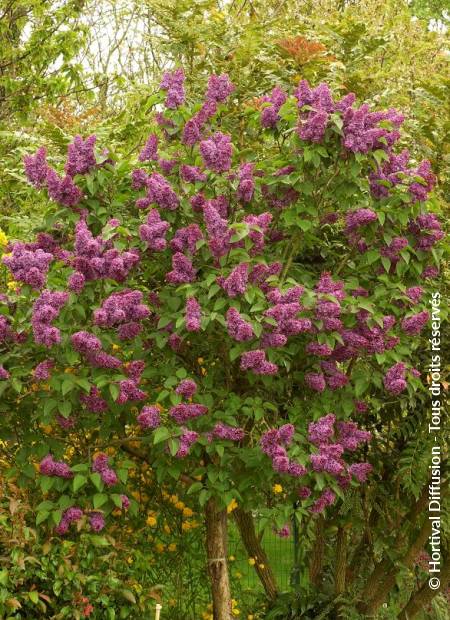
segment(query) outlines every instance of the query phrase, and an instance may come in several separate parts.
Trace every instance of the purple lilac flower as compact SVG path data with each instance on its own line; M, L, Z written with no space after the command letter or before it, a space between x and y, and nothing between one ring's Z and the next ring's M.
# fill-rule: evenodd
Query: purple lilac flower
M298 128L298 132L299 136L302 140L317 143L321 142L324 137L330 115L320 109L319 111L311 111L306 118Z
M66 174L72 177L78 174L86 174L97 165L94 149L96 139L95 135L88 136L85 141L80 135L76 135L72 144L68 144L67 157L67 161L65 167Z
M167 243L165 236L170 227L169 222L162 220L157 209L152 209L147 217L147 223L140 226L139 229L139 235L142 241L146 242L149 249L155 251L162 251L166 249Z
M196 271L193 266L191 261L186 256L179 252L176 252L172 258L172 270L166 274L166 282L173 284L181 284L193 282L196 278Z
M318 514L323 512L327 506L331 505L335 502L336 496L332 490L327 488L322 493L320 497L315 501L313 505L310 509L311 512Z
M212 431L212 436L222 439L227 440L234 441L238 442L243 440L245 436L244 430L240 428L229 426L223 423L217 423L214 427Z
M418 286L414 287L411 287L407 289L405 294L410 300L413 304L417 304L420 300L423 294L424 290L422 287Z
M176 456L178 458L184 458L189 454L191 446L196 442L199 436L198 432L188 430L187 428L183 428L183 432L180 438L180 444Z
M201 308L199 303L193 296L187 299L186 305L185 322L187 331L192 332L196 332L200 330L201 326Z
M119 404L123 404L130 401L138 401L145 400L147 396L146 392L138 388L137 381L132 379L127 379L119 382L119 394L116 401Z
M225 290L229 297L235 297L240 294L244 294L246 290L248 282L248 263L239 263L232 271L227 278L218 278L219 285Z
M105 522L104 517L102 513L97 511L94 511L90 513L89 519L89 523L91 528L93 532L98 532L104 529L105 525Z
M264 107L261 113L261 123L263 127L270 128L274 128L280 119L279 112L281 107L285 102L287 98L286 94L279 87L275 87L269 96L265 96L261 99L263 103L270 103L271 105Z
M23 160L24 162L25 173L28 180L35 188L40 189L46 184L47 177L47 173L49 169L46 159L47 153L45 147L40 147L34 155L26 155Z
M205 182L207 178L206 174L202 172L197 166L193 166L182 164L180 167L180 175L183 181L188 183Z
M179 198L165 178L165 177L154 171L148 178L146 185L147 189L146 202L143 206L146 206L154 203L163 209L172 210L176 210L179 205Z
M84 287L85 283L85 278L83 274L79 272L74 272L69 276L68 283L68 289L77 294L81 293Z
M182 403L172 407L169 411L169 415L179 424L182 424L190 420L204 415L208 412L208 408L204 405L196 403Z
M157 428L161 423L161 415L159 410L157 406L151 405L147 405L141 409L141 413L137 416L137 421L139 425L142 429L151 428Z
M167 108L175 109L184 103L185 97L184 85L185 77L184 70L180 68L173 71L164 73L160 86L161 89L166 91L167 93L165 104Z
M306 486L302 486L298 488L297 493L300 499L304 499L302 500L309 498L312 492L310 488Z
M100 308L94 311L93 316L95 325L110 328L119 325L118 335L121 340L136 336L140 332L141 328L139 322L151 315L148 307L142 303L143 299L142 291L125 289L125 290L112 294L105 300Z
M162 171L165 175L169 175L177 164L177 160L176 159L172 159L168 160L168 159L159 158L158 163Z
M230 80L229 76L224 73L220 75L211 75L208 81L208 85L206 95L206 100L212 100L218 102L222 102L226 100L231 93L235 90L235 87Z
M24 244L18 242L13 245L11 249L11 255L2 257L2 262L6 265L11 272L15 280L27 284L37 290L44 286L49 266L54 259L53 255L40 249L32 250L26 249Z
M287 524L283 526L283 527L276 531L277 536L281 538L289 538L291 534L289 525Z
M181 349L183 342L182 338L177 334L174 333L169 336L168 343L172 350L174 351L178 351Z
M226 318L226 325L229 336L239 342L246 341L252 339L254 336L252 325L243 319L238 311L232 307L227 311Z
M437 217L433 213L429 213L418 216L415 220L409 221L408 231L415 235L417 239L416 244L417 249L424 251L428 251L440 240L444 237L444 233L441 228L441 225Z
M40 463L40 473L43 475L61 477L65 479L69 479L73 477L73 474L69 467L66 463L58 461L54 461L52 455L48 454Z
M101 397L100 392L96 387L91 387L89 395L81 394L80 397L80 402L85 405L87 409L93 413L104 413L108 409L108 405L106 401Z
M194 223L182 228L179 228L170 242L170 247L175 252L189 252L192 256L197 252L197 242L201 240L203 237L202 231L198 225Z
M127 495L123 494L121 494L120 497L122 506L121 506L123 510L128 510L128 509L130 506L130 501Z
M0 363L0 380L6 380L10 378L10 374Z
M369 442L371 439L371 432L360 430L355 422L343 422L341 421L337 423L338 440L345 450L351 451L355 451L361 444Z
M276 364L269 362L266 358L266 354L264 350L253 350L255 351L244 352L241 356L240 366L241 370L250 370L256 374L265 375L272 375L278 373L278 368Z
M94 335L88 332L84 331L80 331L75 333L71 336L71 343L75 350L83 354L87 355L92 353L95 351L100 351L102 347L101 341Z
M407 383L405 379L406 375L406 366L401 362L397 363L388 370L383 380L386 390L393 395L397 395L404 391L407 387Z
M310 342L306 348L306 352L314 355L326 357L331 355L333 351L329 345L325 344L320 344L316 342Z
M187 399L191 398L195 394L197 390L197 385L194 380L188 379L183 379L178 385L175 390L175 393L182 396Z
M232 151L231 139L229 135L226 135L220 132L216 132L207 139L200 142L200 151L205 167L217 173L225 172L230 169L231 165Z
M333 281L330 273L327 272L322 273L318 283L314 288L317 293L321 293L334 296L338 301L342 301L346 295L344 288L344 282L340 281Z
M243 221L248 224L250 228L249 237L253 243L252 254L256 254L260 252L264 249L264 237L268 232L269 227L272 220L272 214L266 212L257 216L251 215L244 217Z
M144 146L140 152L138 158L140 162L143 162L152 160L157 161L158 159L158 137L154 134L150 134Z
M34 378L39 381L49 380L51 376L51 371L55 365L55 361L52 359L47 359L37 365L34 370L33 373Z
M254 193L255 185L253 178L254 163L245 163L240 165L238 173L239 183L237 191L237 197L239 201L246 202L250 202L252 199Z
M355 477L358 481L363 483L366 482L368 475L373 471L373 467L370 463L362 462L360 463L355 463L349 466L348 471L351 475Z
M59 177L55 170L49 168L47 172L47 177L46 179L48 194L51 199L63 206L70 207L75 207L81 201L83 194L81 190L73 181L72 177L67 174L64 178Z
M360 400L356 400L355 403L355 409L356 413L366 413L368 410L368 406L365 402Z
M346 216L346 232L349 233L361 227L371 223L377 220L377 215L373 210L365 208L361 208L354 211L348 212Z
M323 392L326 387L326 383L324 375L320 373L307 373L305 376L305 382L309 388L315 391L319 392Z
M429 319L429 312L424 311L409 317L405 317L402 321L401 326L403 330L408 336L417 335L423 330Z
M68 301L68 293L55 291L44 290L36 300L33 305L32 324L34 337L36 344L41 344L49 348L55 344L59 344L61 338L59 329L51 325L51 322L57 318L63 306Z

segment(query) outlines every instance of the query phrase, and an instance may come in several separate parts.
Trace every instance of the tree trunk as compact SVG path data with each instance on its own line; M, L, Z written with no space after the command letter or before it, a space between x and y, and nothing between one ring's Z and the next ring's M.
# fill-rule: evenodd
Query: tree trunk
M323 567L324 553L324 516L318 515L316 523L316 535L311 552L311 556L309 566L309 574L311 583L316 587L319 585Z
M214 620L232 620L231 607L231 595L227 562L227 513L225 509L219 511L215 498L210 498L205 507L206 537L206 544L208 571L211 587L213 606L213 616Z
M398 616L398 620L406 620L414 618L417 614L428 605L435 596L446 589L450 581L450 558L448 558L439 576L440 582L440 586L437 590L432 590L429 585L428 580L423 584L419 591L413 594L405 607Z
M268 558L263 548L259 539L256 534L252 513L238 508L233 512L235 520L239 530L243 544L249 556L256 559L255 569L269 599L273 600L277 597L278 589L275 577L269 564ZM261 564L265 568L260 568Z

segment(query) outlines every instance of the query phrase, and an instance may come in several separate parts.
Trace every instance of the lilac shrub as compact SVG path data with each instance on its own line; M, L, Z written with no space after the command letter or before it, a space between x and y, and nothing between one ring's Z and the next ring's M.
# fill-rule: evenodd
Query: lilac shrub
M275 87L258 108L246 110L247 130L235 129L235 87L226 75L212 75L202 102L192 102L186 94L182 69L164 74L154 104L158 107L137 156L120 163L114 154L100 155L95 136L75 138L58 173L47 164L45 148L25 157L25 173L30 183L50 199L45 231L31 243L10 242L1 261L18 287L0 298L0 376L3 428L33 428L33 438L20 453L21 464L39 459L38 479L43 490L54 494L38 521L53 524L62 536L84 515L86 526L98 533L132 487L125 472L131 464L120 444L130 439L145 446L159 481L188 477L202 507L212 497L225 507L235 500L240 506L264 510L282 536L289 536L286 520L294 500L305 515L315 515L336 506L348 489L367 484L378 468L372 445L374 408L385 400L409 398L426 387L413 364L417 339L430 318L425 306L430 281L437 276L441 225L426 203L435 182L429 163L411 161L408 152L397 150L403 116L395 110L373 111L368 104L358 106L352 93L336 100L325 83L313 88L303 80L292 94ZM266 495L275 481L285 488L284 499L267 509ZM119 445L112 463L105 452L93 457L97 446ZM51 441L35 439L48 426L58 429ZM58 495L71 498L61 513ZM71 441L81 448L64 456ZM125 507L136 510L134 500L127 500Z

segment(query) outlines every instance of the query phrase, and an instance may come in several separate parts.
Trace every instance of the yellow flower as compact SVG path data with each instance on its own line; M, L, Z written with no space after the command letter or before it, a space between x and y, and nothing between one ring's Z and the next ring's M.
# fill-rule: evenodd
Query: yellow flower
M176 504L178 501L178 496L176 495L171 495L170 497L170 501L174 504Z
M169 599L168 603L170 607L175 607L176 605L176 599L172 599L174 598L170 599Z
M6 246L8 242L8 239L6 235L2 229L0 227L0 246Z
M66 374L70 374L74 372L74 368L70 367L66 367L64 370L64 371Z
M240 614L240 610L236 608L232 609L232 615L235 616L239 616Z
M254 616L251 614L250 613L247 617L247 620L254 620Z
M240 572L236 572L235 575L237 579L241 579L242 578L242 574Z
M183 509L183 516L186 517L192 517L194 513L193 512L191 508L187 507L186 507L184 508Z
M134 561L132 557L128 557L127 559L127 563L131 565L133 562Z
M233 498L227 507L227 513L230 513L238 507L238 504L235 498Z
M173 543L169 544L168 548L169 552L175 552L177 548L177 544L176 543Z
M249 565L253 566L257 563L256 562L255 558L251 557L248 561Z
M14 290L18 288L18 282L17 282L13 280L7 283L7 286L9 290Z
M265 566L264 564L260 564L258 565L261 570L262 570L266 567Z
M171 531L170 527L166 524L164 526L164 532L168 534L172 533L171 532Z
M182 525L182 531L189 531L191 528L191 524L188 522L183 522Z
M197 360L197 361L199 365L203 364L204 360L202 357L199 357Z
M122 348L120 346L116 344L112 344L112 348L114 351L118 351Z
M235 561L235 556L231 555L232 556L229 556L228 560L231 562Z
M280 484L274 484L273 487L273 493L277 494L282 493L283 489L282 485Z
M178 510L183 510L185 508L185 504L181 501L179 501L175 503L175 508L180 509Z
M157 523L157 519L154 516L150 515L147 518L146 523L151 527L155 527Z
M156 545L156 549L158 553L163 553L165 549L165 545L161 543L157 543Z

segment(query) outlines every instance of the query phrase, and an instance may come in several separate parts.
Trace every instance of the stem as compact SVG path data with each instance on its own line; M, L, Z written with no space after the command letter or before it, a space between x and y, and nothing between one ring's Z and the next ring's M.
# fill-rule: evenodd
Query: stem
M242 541L249 557L254 557L257 561L255 565L255 569L269 599L273 600L277 597L278 589L275 576L269 564L269 560L256 533L254 525L254 520L251 512L237 508L233 513L237 525L239 530ZM261 564L265 568L260 568Z
M309 574L311 583L316 587L319 585L320 579L322 573L324 556L324 548L325 544L324 535L324 516L319 515L316 522L316 535L309 565Z
M231 609L231 595L227 562L227 513L225 509L219 510L215 498L210 498L205 507L206 539L206 544L208 571L212 595L213 607L213 616L214 620L232 620Z
M411 619L427 606L435 596L446 589L450 581L450 558L447 559L443 568L439 575L440 585L438 589L434 590L431 589L427 580L417 592L412 594L407 604L398 616L398 620L406 620Z

